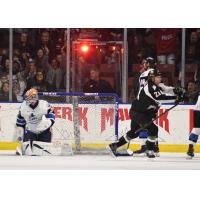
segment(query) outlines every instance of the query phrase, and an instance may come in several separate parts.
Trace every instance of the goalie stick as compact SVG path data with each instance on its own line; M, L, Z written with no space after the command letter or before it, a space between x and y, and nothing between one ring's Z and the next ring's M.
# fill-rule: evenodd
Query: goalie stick
M179 102L176 102L173 106L168 109L164 110L166 111L164 112L148 123L136 130L135 133L139 132L143 130L153 123L158 119L163 116L168 112L173 109L178 105L179 105ZM127 152L122 153L118 152L116 155L117 157L120 156L133 156L133 151L132 153L129 149L128 151L130 145L130 141L127 146Z

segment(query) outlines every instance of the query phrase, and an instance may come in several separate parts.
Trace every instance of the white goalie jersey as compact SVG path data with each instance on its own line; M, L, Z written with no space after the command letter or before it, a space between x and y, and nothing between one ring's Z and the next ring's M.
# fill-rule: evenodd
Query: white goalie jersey
M38 103L36 107L34 108L30 107L32 106L27 105L25 101L22 103L18 114L16 124L17 126L25 128L26 131L29 131L36 134L39 134L51 127L54 124L55 120L55 115L53 111L53 109L47 101L42 100L38 100Z

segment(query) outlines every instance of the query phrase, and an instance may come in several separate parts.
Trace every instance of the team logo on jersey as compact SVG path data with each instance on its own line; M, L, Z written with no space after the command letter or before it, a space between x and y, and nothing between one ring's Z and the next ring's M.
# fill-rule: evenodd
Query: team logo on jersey
M33 113L31 113L29 117L29 122L33 124L36 123L38 123L39 120L37 116Z

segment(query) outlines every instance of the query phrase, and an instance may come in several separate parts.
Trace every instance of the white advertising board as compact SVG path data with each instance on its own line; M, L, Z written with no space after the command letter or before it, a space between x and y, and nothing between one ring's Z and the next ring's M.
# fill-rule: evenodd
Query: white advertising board
M79 121L81 132L81 140L87 143L101 143L110 141L114 139L114 119L113 115L114 109L108 105L99 104L99 105L84 104L80 106L79 113ZM188 136L193 126L192 121L192 113L193 105L179 105L165 115L156 121L159 127L159 139L160 143L167 144L188 144ZM5 141L9 142L13 141L13 137L16 129L15 122L18 111L20 104L16 103L0 103L0 143ZM70 140L73 139L73 123L72 106L68 104L53 104L57 120L56 124L53 131L57 133L53 137L61 137L63 140L66 139ZM119 136L124 134L130 127L130 119L128 114L130 106L129 104L120 104L119 107ZM163 105L159 111L158 115L162 113L168 108L172 105ZM138 138L133 142L138 142L139 140Z

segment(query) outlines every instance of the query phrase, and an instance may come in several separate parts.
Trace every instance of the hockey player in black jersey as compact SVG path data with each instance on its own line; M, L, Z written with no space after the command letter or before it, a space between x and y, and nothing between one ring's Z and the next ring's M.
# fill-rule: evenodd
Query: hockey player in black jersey
M149 74L150 73L155 69L157 65L153 57L147 57L143 62L143 70L142 70L138 81L139 83L139 91L146 85L148 80ZM139 133L139 137L141 140L141 147L140 149L133 152L134 154L138 154L145 153L147 149L146 144L148 134L146 130L141 130ZM170 86L166 86L165 84L160 82L159 85L159 86L165 94L166 93L170 94L175 95L176 91L178 90L179 93L179 88L175 88ZM156 156L159 156L159 152L158 141L156 141L156 146L155 148Z
M148 131L148 135L146 144L147 148L147 155L150 159L155 157L155 152L154 154L156 141L158 137L158 129L157 125L152 122L153 123L149 123L156 118L156 115L160 106L159 100L176 100L180 98L175 95L168 95L163 93L161 88L158 86L161 81L161 75L159 71L158 70L154 70L149 73L149 79L147 83L139 92L137 98L133 101L130 112L131 122L131 129L115 143L111 143L109 146L109 150L113 155L118 156L118 154L117 149L123 145L128 143L133 139L138 137L139 136L138 129L142 128L148 124L148 126L144 128Z
M139 86L138 88L138 92L147 84L149 73L156 69L156 63L153 57L148 57L144 59L142 63L143 67L141 71L140 71L141 73L138 79ZM146 146L147 135L147 131L145 130L143 130L139 132L139 137L141 140L141 148L138 150L134 151L135 154L138 154L145 153L147 149ZM157 144L157 152L159 152L158 143Z

